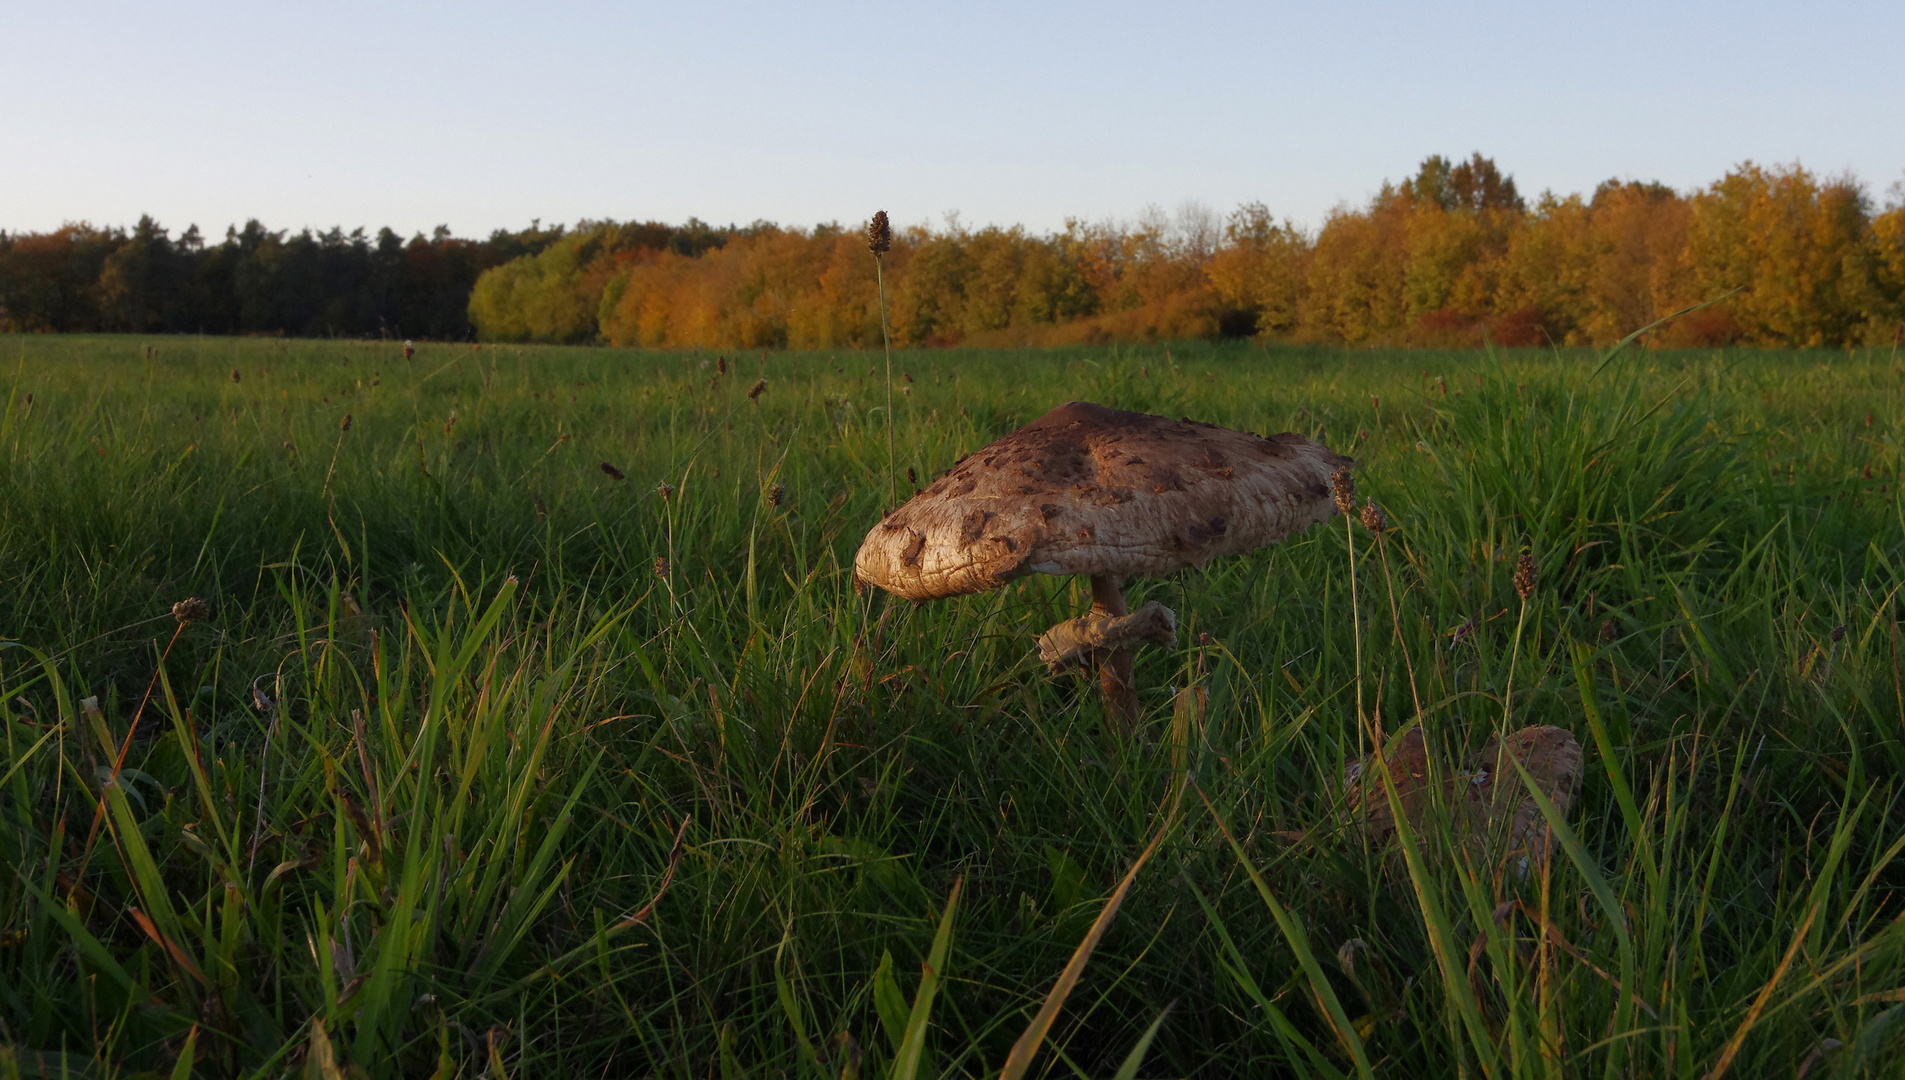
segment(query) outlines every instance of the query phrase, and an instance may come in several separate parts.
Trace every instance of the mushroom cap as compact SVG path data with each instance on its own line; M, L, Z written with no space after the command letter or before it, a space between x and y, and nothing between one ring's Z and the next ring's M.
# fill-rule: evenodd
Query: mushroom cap
M1562 815L1568 814L1579 788L1582 771L1581 748L1572 734L1555 726L1530 726L1490 738L1483 750L1469 756L1457 771L1440 766L1441 797L1466 844L1477 851L1505 842L1507 855L1521 860L1513 865L1525 875L1529 860L1548 857L1547 823L1513 763L1517 760ZM1430 828L1428 814L1436 785L1430 778L1430 754L1419 726L1407 730L1385 758L1403 813L1415 830ZM1345 775L1352 799L1361 803L1364 825L1371 837L1384 838L1395 830L1395 819L1372 754L1351 764Z
M1028 573L1153 576L1202 565L1216 556L1247 552L1323 521L1335 512L1329 488L1330 474L1353 461L1301 435L1286 433L1266 438L1207 424L1071 401L967 457L871 529L855 557L855 584L874 584L906 599L921 601L991 590Z

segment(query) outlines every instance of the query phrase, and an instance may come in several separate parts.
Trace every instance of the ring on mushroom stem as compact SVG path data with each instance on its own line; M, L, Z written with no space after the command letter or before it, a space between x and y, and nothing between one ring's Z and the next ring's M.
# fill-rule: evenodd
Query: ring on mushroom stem
M1213 557L1248 552L1322 521L1335 513L1329 478L1354 462L1294 432L1264 437L1205 424L1070 402L969 456L871 529L855 557L855 586L871 584L915 602L988 591L1031 573L1090 576L1093 601L1090 613L1058 624L1039 638L1039 654L1053 674L1072 666L1096 666L1109 717L1129 733L1139 713L1132 663L1135 647L1147 641L1167 647L1175 641L1176 615L1154 600L1130 612L1122 589L1126 578L1201 567Z

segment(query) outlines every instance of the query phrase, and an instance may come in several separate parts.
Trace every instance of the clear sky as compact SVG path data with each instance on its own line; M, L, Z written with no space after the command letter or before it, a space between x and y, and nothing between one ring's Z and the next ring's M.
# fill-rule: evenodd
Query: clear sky
M1905 3L1197 3L753 4L682 0L672 3L29 3L0 4L0 229L46 230L68 220L128 225L145 211L176 231L195 221L211 236L252 216L275 228L390 225L405 233L446 224L459 234L582 218L856 223L883 206L900 222L1021 223L1039 230L1198 199L1221 212L1251 198L1310 226L1341 202L1358 203L1429 154L1491 154L1527 194L1584 190L1610 176L1700 187L1744 159L1857 174L1879 198L1905 173Z

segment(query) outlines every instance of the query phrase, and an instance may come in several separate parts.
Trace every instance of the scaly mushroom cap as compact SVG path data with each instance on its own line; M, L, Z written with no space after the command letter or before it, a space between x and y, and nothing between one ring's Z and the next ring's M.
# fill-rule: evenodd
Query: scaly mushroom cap
M1117 410L1086 402L1067 403L968 457L870 530L855 558L855 582L876 585L904 598L921 601L991 590L1026 574L1161 575L1274 542L1333 515L1328 476L1352 460L1293 432L1266 438L1202 423Z

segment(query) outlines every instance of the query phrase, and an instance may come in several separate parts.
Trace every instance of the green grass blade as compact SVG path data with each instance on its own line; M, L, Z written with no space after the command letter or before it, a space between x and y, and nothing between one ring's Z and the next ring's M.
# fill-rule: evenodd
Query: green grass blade
M951 945L953 920L963 884L963 878L955 881L946 903L927 960L922 966L921 982L913 1002L901 1043L896 1053L890 1075L895 1080L915 1080L923 1058L933 1005Z
M1064 1003L1103 936L1107 932L1138 873L1149 860L1175 825L1183 793L1180 788L1163 823L1118 884L1078 946L1035 1016L1012 1047L1000 1074L1001 1080L1018 1080L1025 1075Z
M1219 958L1219 962L1270 1021L1273 1029L1288 1051L1300 1049L1317 1073L1330 1080L1336 1080L1343 1075L1288 1019L1273 1001L1263 991L1249 970L1246 956L1233 939L1226 925L1200 889L1193 885L1192 890L1210 925L1217 934L1227 956Z
M1172 1006L1167 1005L1144 1031L1115 1074L1113 1080L1136 1080L1137 1074L1152 1041L1171 1011Z
M897 1053L904 1041L910 1009L893 974L893 960L890 950L884 952L873 976L872 995L880 1022L892 1049Z
M1634 1015L1631 1003L1635 996L1636 956L1625 909L1595 862L1538 783L1518 758L1506 754L1506 760L1514 764L1522 782L1576 871L1585 881L1615 934L1620 956L1620 972L1611 1029L1616 1035L1624 1035ZM1605 1074L1611 1078L1622 1074L1620 1066L1624 1042L1617 1039L1610 1042Z
M1275 896L1217 811L1199 789L1199 795L1213 816L1233 853L1247 873L1301 966L1339 1039L1352 1056L1359 1076L1369 1080L1374 1074L1360 1037L1310 948L1307 934Z
M777 996L782 1009L795 1035L796 1043L801 1062L810 1068L819 1069L818 1055L807 1033L800 1006L784 969L785 955L793 934L793 921L789 918L780 944L775 953L773 967Z
M194 1024L187 1035L173 1069L170 1074L170 1080L188 1080L192 1077L196 1054L196 1040L199 1030L198 1025Z

